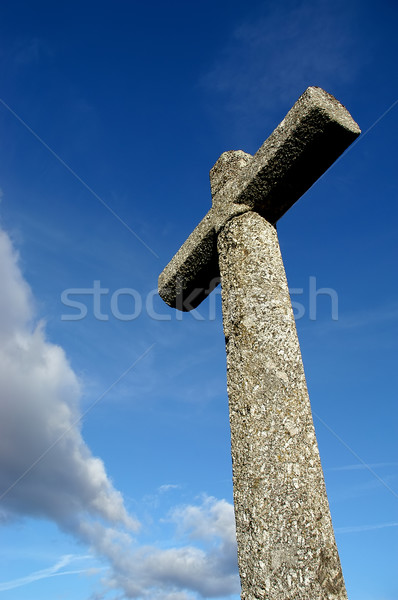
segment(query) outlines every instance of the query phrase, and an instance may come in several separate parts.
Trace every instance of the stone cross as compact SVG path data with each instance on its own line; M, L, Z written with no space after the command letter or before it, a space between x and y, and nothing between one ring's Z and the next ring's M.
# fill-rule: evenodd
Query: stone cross
M223 321L227 356L227 380L230 416L234 501L242 600L343 600L347 597L332 525L290 297L275 226L277 221L326 170L360 133L360 129L348 112L335 98L319 88L309 87L253 157L242 151L224 152L210 171L212 207L159 277L159 293L166 303L183 311L194 309L214 288L221 275Z

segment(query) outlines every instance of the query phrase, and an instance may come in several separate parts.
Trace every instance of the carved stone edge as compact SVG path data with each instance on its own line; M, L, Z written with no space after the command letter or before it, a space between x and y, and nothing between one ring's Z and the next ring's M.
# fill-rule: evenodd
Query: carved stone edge
M343 105L329 93L318 87L309 87L294 105L282 121L267 139L253 157L241 150L224 152L210 171L210 179L213 198L213 206L165 268L159 277L158 290L161 297L170 306L185 311L195 309L218 283L219 275L216 245L216 239L219 232L231 218L253 209L274 224L333 163L356 138L360 133L360 128Z

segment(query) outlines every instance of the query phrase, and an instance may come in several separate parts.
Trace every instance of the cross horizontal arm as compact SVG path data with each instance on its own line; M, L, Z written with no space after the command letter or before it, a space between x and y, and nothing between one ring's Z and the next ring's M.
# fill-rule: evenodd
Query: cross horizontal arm
M170 306L184 311L188 311L194 308L212 291L219 281L219 272L216 248L217 240L214 225L214 221L211 209L194 230L174 257L165 268L159 277L158 287L160 296Z
M262 145L244 171L239 174L236 187L241 190L234 202L245 204L272 223L276 222L315 182L333 163L360 134L361 130L345 107L330 94L318 87L309 87L288 113L284 119Z
M219 273L216 245L217 234L234 215L249 211L257 212L273 224L298 200L360 134L360 129L347 110L332 96L320 88L310 87L305 91L286 116L253 157L241 151L223 153L210 172L214 205L167 266L159 277L159 294L168 305L186 311L193 309L214 289Z

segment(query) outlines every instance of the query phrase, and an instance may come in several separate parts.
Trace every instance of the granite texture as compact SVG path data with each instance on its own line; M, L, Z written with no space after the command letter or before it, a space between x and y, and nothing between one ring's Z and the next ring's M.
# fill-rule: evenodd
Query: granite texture
M171 306L186 311L195 308L214 288L217 283L219 274L216 247L217 234L231 218L253 209L274 224L326 170L360 133L360 129L348 112L335 98L320 88L310 87L302 95L284 119L264 143L254 156L240 150L223 153L210 172L212 199L212 207L159 277L159 295Z
M223 315L227 354L227 376L230 414L234 493L239 565L243 600L343 600L347 598L334 536L291 304L275 227L275 223L337 158L359 134L360 130L347 111L337 100L319 88L308 88L281 123L253 156L240 150L223 153L210 172L212 208L159 276L159 293L168 305L186 311L195 308L218 284L221 274Z
M342 600L347 598L332 525L316 440L300 351L286 278L275 228L257 213L247 212L230 220L217 238L222 290L223 317L227 356L227 377L230 414L234 498L239 564L243 600Z

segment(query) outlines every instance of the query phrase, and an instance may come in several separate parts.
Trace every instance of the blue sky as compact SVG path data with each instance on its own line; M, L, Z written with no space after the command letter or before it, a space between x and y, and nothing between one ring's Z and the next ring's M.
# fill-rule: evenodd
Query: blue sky
M319 85L337 97L349 110L364 132L357 142L279 222L278 231L292 297L301 316L297 324L335 532L350 600L398 600L396 575L398 510L397 451L397 176L396 133L398 122L396 3L360 1L204 2L172 2L3 2L0 8L0 266L2 289L0 304L0 396L1 526L0 597L15 600L30 598L87 600L146 599L164 600L239 599L239 585L236 567L225 356L219 289L193 314L175 313L156 296L158 274L210 207L209 170L224 150L242 149L253 154L309 85ZM338 300L337 318L333 320L331 295L314 295L313 288L329 288ZM84 304L85 309L65 304L65 297Z

